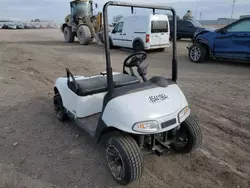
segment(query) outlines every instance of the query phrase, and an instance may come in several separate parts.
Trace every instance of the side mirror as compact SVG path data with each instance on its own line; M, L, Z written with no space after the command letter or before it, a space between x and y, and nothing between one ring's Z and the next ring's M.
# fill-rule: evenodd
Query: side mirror
M220 31L221 34L226 34L227 32L228 31L224 28L223 27Z
M116 33L116 30L114 29L113 28L112 33Z
M193 28L193 25L189 25L189 28Z

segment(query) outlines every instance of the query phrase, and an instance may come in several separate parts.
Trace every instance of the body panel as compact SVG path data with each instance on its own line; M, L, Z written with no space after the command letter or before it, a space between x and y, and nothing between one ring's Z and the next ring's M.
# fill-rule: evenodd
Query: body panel
M90 95L83 97L76 95L73 91L68 88L67 82L67 78L65 77L59 77L56 81L55 87L57 88L62 98L63 102L63 106L69 111L77 117L79 118L83 118L94 114L100 113L102 110L103 103L103 99L106 93L107 92L99 93L94 95ZM95 77L102 77L102 75L97 75L95 76L88 77L80 76L75 76L75 80L87 79ZM112 73L115 74L119 74L121 73L115 72Z
M176 122L172 125L158 131L158 133L167 131L175 127L181 125L178 119L178 115L181 110L188 105L185 97L183 93L180 89L176 84L172 84L167 87L156 87L152 89L148 89L131 93L125 94L121 96L115 98L109 101L100 117L105 124L109 127L115 127L120 130L131 133L138 134L146 134L142 133L135 132L132 128L134 124L143 121L154 120L160 124L175 118ZM77 95L72 91L68 87L67 82L67 78L63 77L59 77L56 81L55 87L57 88L62 98L63 105L69 113L73 115L73 119L77 118L80 122L85 122L84 118L88 118L94 115L102 112L103 102L106 92L96 94L83 97ZM154 96L160 96L162 95L168 96L163 100L155 99ZM74 76L76 80L83 79L87 79L91 77ZM102 76L102 75L93 76L93 77ZM119 74L118 72L113 74Z
M214 49L213 49L215 57L216 56L220 56L224 57L231 58L233 57L234 47L232 40L233 36L231 33L224 34L222 35L218 33L215 35L214 42Z
M178 86L175 83L174 85L170 85L166 88L158 87L151 89L149 89L114 98L108 103L103 113L102 118L106 125L114 127L118 127L122 130L126 132L135 133L140 134L140 133L133 131L132 128L133 125L138 122L152 120L156 120L160 124L171 119L176 118L177 120L175 124L164 129L159 130L158 132L163 132L171 129L174 127L179 125L178 118L178 114L182 109L188 105L186 99L184 95ZM150 97L162 94L166 94L168 97L168 99L154 103L150 102Z

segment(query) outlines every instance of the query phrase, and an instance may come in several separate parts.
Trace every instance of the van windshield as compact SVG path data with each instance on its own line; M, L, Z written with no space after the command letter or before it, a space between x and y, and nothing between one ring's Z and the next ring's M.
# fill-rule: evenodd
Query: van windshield
M151 22L151 33L155 33L168 32L168 22L166 21L155 21L157 20Z

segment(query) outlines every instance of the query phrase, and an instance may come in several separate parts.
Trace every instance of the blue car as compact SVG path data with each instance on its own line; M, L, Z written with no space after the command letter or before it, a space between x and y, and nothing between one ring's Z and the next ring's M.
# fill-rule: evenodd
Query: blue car
M220 29L216 30L205 30L197 31L194 35L191 45L188 46L189 58L192 62L197 63L202 63L205 59L210 58L228 59L235 60L250 61L250 17L240 19Z

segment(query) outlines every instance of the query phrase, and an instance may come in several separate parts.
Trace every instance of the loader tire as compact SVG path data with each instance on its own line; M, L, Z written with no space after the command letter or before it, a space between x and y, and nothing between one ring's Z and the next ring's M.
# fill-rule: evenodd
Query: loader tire
M78 40L81 45L88 45L91 41L91 33L89 28L87 27L89 26L84 25L80 25L77 30L77 36Z
M64 37L66 42L70 43L74 42L75 37L71 29L71 27L67 26L65 26L63 32L64 30Z

